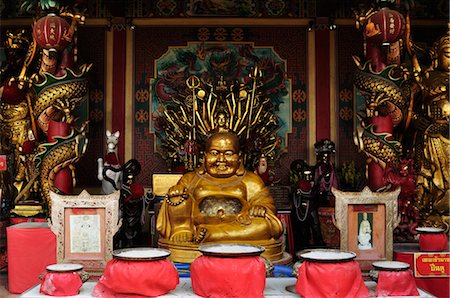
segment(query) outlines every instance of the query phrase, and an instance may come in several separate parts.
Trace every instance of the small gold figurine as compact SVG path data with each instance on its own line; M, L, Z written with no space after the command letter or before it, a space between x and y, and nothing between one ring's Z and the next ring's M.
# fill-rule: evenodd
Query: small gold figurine
M282 255L281 242L279 238L283 230L282 223L276 216L276 211L273 199L259 176L252 172L245 170L239 148L239 141L237 136L230 132L217 132L206 140L204 162L202 167L193 172L186 173L175 186L170 188L161 208L157 221L157 229L161 236L158 244L162 247L169 248L172 253L171 257L174 262L192 262L199 254L197 245L215 243L246 243L264 246L266 250L264 256L272 261L281 259Z

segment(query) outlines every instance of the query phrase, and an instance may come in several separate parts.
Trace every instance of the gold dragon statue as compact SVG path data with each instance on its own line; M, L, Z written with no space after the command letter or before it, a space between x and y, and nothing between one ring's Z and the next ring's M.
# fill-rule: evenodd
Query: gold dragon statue
M367 157L367 173L369 187L374 190L383 191L394 185L401 185L400 181L415 180L415 191L404 192L409 186L403 184L398 206L411 206L400 210L411 210L410 215L402 214L403 219L409 217L407 225L414 228L418 224L444 227L449 230L449 124L450 106L448 97L450 48L448 32L434 44L430 52L433 63L427 70L423 70L416 53L417 49L423 51L412 42L409 9L405 17L397 10L384 6L374 9L363 10L356 14L358 28L362 29L365 42L365 61L358 57L354 57L357 67L354 77L354 84L364 101L365 111L356 111L360 126L356 127L355 142L359 148ZM409 180L404 177L407 171L396 170L413 161ZM403 60L401 54L404 49L407 53L408 61ZM391 184L394 176L398 178L395 184ZM381 20L388 20L384 24ZM415 233L411 227L410 232Z
M20 69L9 73L7 79L2 83L0 101L0 122L7 127L10 132L5 140L14 145L15 162L14 169L14 183L17 195L13 198L15 207L11 212L21 216L32 216L46 212L50 204L49 191L69 194L75 184L74 165L85 153L87 144L87 123L76 124L73 112L86 98L87 90L87 74L91 65L75 66L73 37L76 30L76 25L85 19L78 13L72 12L67 8L62 8L58 15L51 13L38 19L33 26L33 39L28 38L24 31L17 33L8 32L6 46L12 48L21 46L28 49L22 61ZM31 71L33 63L39 65L39 70L36 74ZM70 25L65 19L71 19ZM53 67L48 66L55 61Z

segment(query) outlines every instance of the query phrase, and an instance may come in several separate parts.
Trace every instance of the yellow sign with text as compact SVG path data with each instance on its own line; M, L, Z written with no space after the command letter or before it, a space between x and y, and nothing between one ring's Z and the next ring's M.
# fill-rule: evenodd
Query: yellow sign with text
M446 252L444 253L414 253L414 271L415 277L450 277L450 253Z
M177 184L178 180L182 177L182 174L168 173L159 173L157 174L153 174L152 176L152 180L153 194L156 196L165 196L165 195L170 187L176 184Z

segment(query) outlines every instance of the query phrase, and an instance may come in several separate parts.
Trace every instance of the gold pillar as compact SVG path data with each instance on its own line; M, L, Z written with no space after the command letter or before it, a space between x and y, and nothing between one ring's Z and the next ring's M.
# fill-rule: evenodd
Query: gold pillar
M112 131L112 114L113 106L112 108L113 92L113 47L114 35L112 30L110 31L106 30L106 47L105 51L106 55L105 76L105 97L104 95L105 101L105 129Z
M125 130L124 137L125 135L124 162L125 162L133 158L133 130L134 100L134 34L134 30L127 30L126 35L126 56L125 89L125 109L124 113L125 117Z
M315 164L315 158L314 145L316 141L316 68L315 45L315 30L308 31L307 37L308 51L307 50L308 72L308 87L307 110L307 147L308 153L307 160L309 164Z
M337 71L337 57L336 34L336 30L331 30L329 36L329 46L330 80L330 139L335 143L337 152L339 145L339 141L338 136L339 122L339 93ZM338 164L338 154L335 154L335 164Z

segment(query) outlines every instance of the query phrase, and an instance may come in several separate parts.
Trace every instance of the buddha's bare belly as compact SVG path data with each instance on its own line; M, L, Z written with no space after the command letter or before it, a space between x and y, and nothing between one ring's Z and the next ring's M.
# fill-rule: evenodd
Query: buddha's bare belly
M235 220L237 215L243 210L244 206L243 202L238 198L230 196L224 195L216 196L208 196L199 201L199 202L195 209L195 221L198 223L217 223L230 222Z

